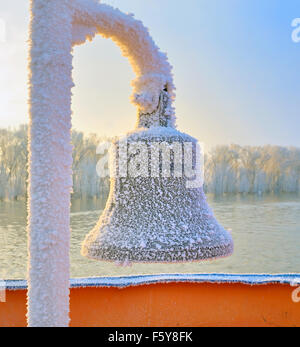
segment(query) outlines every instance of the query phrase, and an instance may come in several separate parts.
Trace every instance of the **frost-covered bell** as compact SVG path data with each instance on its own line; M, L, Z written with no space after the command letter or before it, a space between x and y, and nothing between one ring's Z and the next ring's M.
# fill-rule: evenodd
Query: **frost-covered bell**
M217 221L208 205L203 190L201 176L203 168L199 163L200 158L197 140L176 130L172 117L168 116L169 97L167 92L163 91L160 95L159 104L157 110L150 114L140 114L136 129L132 132L114 142L112 164L114 174L111 178L110 194L105 208L96 227L87 236L82 247L82 255L94 259L121 263L142 262L185 262L229 256L233 250L233 242L231 236Z

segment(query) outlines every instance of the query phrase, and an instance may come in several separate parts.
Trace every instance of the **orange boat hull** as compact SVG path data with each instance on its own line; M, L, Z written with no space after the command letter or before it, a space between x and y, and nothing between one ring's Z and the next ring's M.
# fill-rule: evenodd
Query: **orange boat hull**
M264 327L287 326L300 326L300 304L292 300L292 295L295 288L287 284L279 284L251 285L239 283L165 283L147 284L128 287L121 289L113 287L91 287L71 288L70 305L71 326L82 327L90 326L97 327L188 327L220 326L224 327L239 326L259 326ZM0 327L21 327L26 326L26 289L6 290L6 303L0 303Z

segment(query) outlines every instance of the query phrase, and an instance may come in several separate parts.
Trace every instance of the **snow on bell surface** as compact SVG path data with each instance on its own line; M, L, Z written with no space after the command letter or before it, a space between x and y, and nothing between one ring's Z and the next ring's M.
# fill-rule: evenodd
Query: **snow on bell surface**
M193 172L203 170L198 164L199 158L197 154L198 143L196 139L176 130L171 117L167 116L168 94L162 91L157 110L151 114L140 114L136 130L119 139L114 142L113 170L115 174L111 178L110 194L105 208L96 227L87 236L82 247L82 255L94 259L119 263L150 262L189 262L228 256L233 253L233 242L231 236L217 221L207 203L202 185L194 177L201 177L201 172ZM186 170L185 166L188 162L190 170Z

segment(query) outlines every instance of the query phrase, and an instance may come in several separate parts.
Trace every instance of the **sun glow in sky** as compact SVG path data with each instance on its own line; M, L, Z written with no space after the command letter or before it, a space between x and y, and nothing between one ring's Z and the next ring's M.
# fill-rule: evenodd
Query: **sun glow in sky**
M161 50L167 52L171 63L174 67L175 82L177 89L176 109L179 129L192 135L208 145L235 143L255 145L271 144L300 146L299 88L300 74L300 45L291 40L293 18L300 18L299 0L185 0L110 0L104 1L126 12L135 13L136 18L141 19L147 27ZM136 116L136 109L129 101L131 90L130 82L134 77L131 67L113 42L98 37L92 42L74 49L74 81L76 86L73 90L73 125L76 129L108 136L117 135L133 128ZM27 122L28 117L27 94L27 44L29 16L29 0L11 0L0 3L0 19L6 23L5 40L0 40L0 127L14 127Z

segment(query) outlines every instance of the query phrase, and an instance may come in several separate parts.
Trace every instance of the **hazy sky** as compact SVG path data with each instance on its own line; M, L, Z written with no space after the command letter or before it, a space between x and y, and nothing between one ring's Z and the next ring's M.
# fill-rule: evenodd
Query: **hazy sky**
M131 12L147 26L161 50L167 52L171 63L174 67L175 83L177 87L177 98L176 105L179 129L192 135L208 145L235 143L255 145L271 144L300 146L300 87L300 43L294 43L291 38L292 30L291 21L300 17L299 0L112 0L103 1L127 12ZM110 41L97 37L93 42L76 48L74 52L74 79L76 86L73 90L73 124L76 129L110 136L119 134L132 129L135 123L136 111L129 101L131 90L130 82L134 76L128 61L121 55L119 49ZM27 122L27 38L29 14L27 0L8 0L0 3L0 24L6 22L6 42L3 42L3 32L0 39L0 127L14 126Z

